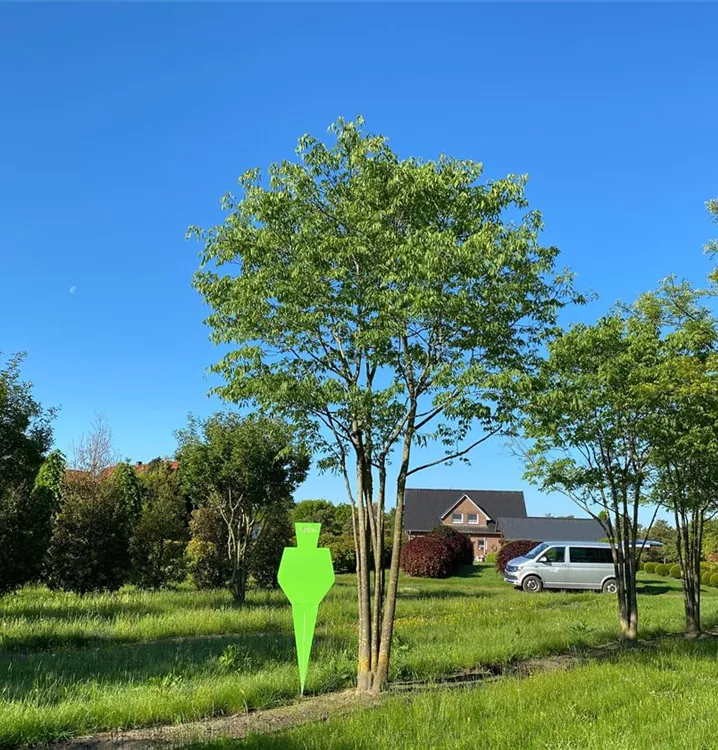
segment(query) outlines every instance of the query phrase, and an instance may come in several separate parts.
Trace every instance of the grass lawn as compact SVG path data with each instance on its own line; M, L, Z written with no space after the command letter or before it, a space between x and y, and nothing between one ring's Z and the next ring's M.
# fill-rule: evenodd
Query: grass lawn
M235 607L227 593L184 591L150 593L126 590L117 594L80 597L33 588L0 599L0 748L107 729L174 722L284 703L297 695L298 685L290 611L281 592L252 592L245 607ZM615 598L591 593L526 595L505 585L491 567L477 567L446 581L403 579L400 589L393 668L393 679L426 679L452 672L570 650L613 640L618 634ZM356 641L355 588L352 576L341 576L320 611L306 692L323 692L353 685ZM682 603L679 581L644 576L641 587L639 629L643 637L682 630ZM704 622L709 626L718 623L718 589L704 590Z
M565 672L543 674L525 679L509 678L478 687L437 691L411 697L390 697L383 706L274 735L253 736L242 742L221 741L192 747L204 750L319 750L467 750L482 747L498 750L674 750L709 750L718 746L718 671L716 665L718 642L711 640L663 644L660 651L623 653L610 662L588 664Z

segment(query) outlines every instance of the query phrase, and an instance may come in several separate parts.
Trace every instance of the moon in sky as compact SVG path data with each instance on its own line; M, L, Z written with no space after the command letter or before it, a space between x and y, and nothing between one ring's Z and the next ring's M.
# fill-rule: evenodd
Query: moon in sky
M74 285L69 288L69 293L71 294L75 294L77 290L77 286Z

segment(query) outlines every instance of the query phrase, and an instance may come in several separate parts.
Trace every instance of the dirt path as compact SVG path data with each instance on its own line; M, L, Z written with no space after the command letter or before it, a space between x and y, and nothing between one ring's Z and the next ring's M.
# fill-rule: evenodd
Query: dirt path
M477 683L491 682L509 677L528 677L535 674L568 669L589 661L605 659L629 649L618 641L579 652L526 660L504 667L493 667L451 675L430 682L426 681L394 683L389 692L380 697L362 696L351 690L304 698L289 705L185 723L100 734L35 746L35 750L147 750L153 748L177 748L193 742L206 742L223 738L241 739L252 733L271 733L340 716L355 710L375 707L381 704L386 696L453 687L466 687ZM658 639L639 641L632 649L657 649L661 642L684 637L680 634L671 634ZM717 637L712 633L702 637Z

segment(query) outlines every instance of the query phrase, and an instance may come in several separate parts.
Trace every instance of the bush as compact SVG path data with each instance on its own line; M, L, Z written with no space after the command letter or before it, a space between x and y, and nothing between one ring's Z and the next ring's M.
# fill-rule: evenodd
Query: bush
M224 587L228 585L231 575L230 565L226 554L227 536L226 528L219 514L213 507L203 506L193 511L190 523L191 540L186 549L188 567L192 580L199 589L211 589Z
M474 561L474 551L472 542L468 536L446 525L440 525L433 529L430 535L442 539L450 548L454 557L455 565L471 565Z
M273 514L266 522L268 526L262 533L251 550L249 564L250 572L257 587L264 589L272 589L278 586L277 577L282 555L285 547L290 546L293 535L293 528L288 510L284 510Z
M497 569L502 573L504 572L506 565L511 559L521 556L528 552L541 542L526 540L516 540L503 543L497 554L496 565Z
M144 497L141 510L130 543L130 554L133 568L132 579L140 588L155 589L183 580L187 572L187 562L185 553L188 537L185 503L179 489L176 473L164 468L148 471L141 476Z
M655 574L657 563L653 562L646 562L643 568L644 572L648 573L649 574Z
M670 577L677 579L681 579L682 575L681 566L676 564L676 565L671 566L669 573Z
M710 586L718 587L718 573L713 573L707 582Z
M496 552L491 552L486 554L484 562L494 564L497 562L497 558L498 556Z
M32 491L24 485L0 487L0 594L12 591L29 582L37 581L40 575L42 562L49 542L52 498L48 490L41 488Z
M80 477L64 483L61 510L53 521L52 537L47 558L47 581L50 588L68 590L82 594L93 591L116 590L127 581L130 571L129 547L130 531L130 522L127 505L118 485L110 480L98 481L89 477Z
M353 539L349 534L344 534L338 537L330 538L326 538L326 544L319 544L322 546L327 546L331 552L332 561L335 573L356 573L356 558Z
M660 576L667 577L670 572L670 566L666 564L657 564L656 566L655 573Z
M454 556L449 546L440 537L428 535L411 539L404 547L401 553L401 568L408 576L431 578L445 578L450 576L454 568Z

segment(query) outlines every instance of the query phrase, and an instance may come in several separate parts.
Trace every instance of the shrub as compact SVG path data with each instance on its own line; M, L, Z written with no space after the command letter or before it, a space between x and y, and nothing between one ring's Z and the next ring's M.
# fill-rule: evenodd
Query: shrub
M485 558L485 562L488 563L495 564L497 560L497 556L498 556L496 552L491 552L486 554Z
M526 540L516 540L504 543L499 550L497 554L496 565L497 569L502 573L504 572L506 565L511 559L521 556L528 552L541 542Z
M411 539L404 547L401 553L401 568L408 576L431 578L445 578L450 576L454 568L454 556L448 545L440 537L428 535Z
M440 525L432 530L431 535L442 539L450 548L454 557L455 564L462 565L469 565L473 564L474 558L474 551L472 542L468 536L446 525Z
M268 526L261 534L250 553L249 566L251 575L257 587L265 589L276 588L278 584L277 579L278 572L284 548L290 546L293 534L293 528L288 510L275 512L265 522Z
M117 483L108 480L98 481L90 477L80 477L64 483L61 510L54 519L51 540L47 558L47 581L50 588L68 590L82 594L92 591L106 590L114 591L127 581L130 571L129 547L130 527L127 504Z
M658 564L656 566L655 573L660 576L667 577L670 571L670 566L666 564Z
M190 523L190 530L191 538L186 551L188 568L192 579L196 586L201 589L221 588L228 584L231 574L230 566L226 553L227 535L226 528L216 509L210 506L203 506L193 511Z
M649 574L655 574L657 563L653 562L646 562L643 568L644 572L648 573Z
M330 550L335 573L356 573L356 558L353 539L349 534L344 534L331 539L327 538L327 543L320 546L327 546Z
M714 573L709 577L711 578L707 581L711 586L718 587L718 573Z
M130 554L133 568L132 581L142 588L154 589L183 580L187 571L185 552L188 538L185 503L179 489L176 473L163 467L142 474L141 478L144 500L130 543Z
M677 579L681 579L682 575L681 566L676 564L671 566L669 573L670 577Z
M36 581L39 577L50 534L50 528L52 495L47 489L41 488L32 491L25 485L0 487L0 594L12 591L31 581Z

